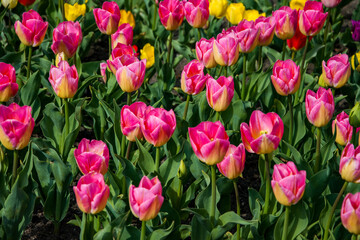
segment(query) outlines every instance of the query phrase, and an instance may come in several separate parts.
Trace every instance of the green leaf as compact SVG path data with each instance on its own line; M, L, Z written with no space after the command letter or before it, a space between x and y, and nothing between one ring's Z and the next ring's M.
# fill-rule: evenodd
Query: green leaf
M139 159L138 163L145 175L149 175L148 174L155 171L155 164L153 159L151 155L144 147L138 139L136 141L139 151Z
M176 155L170 158L163 162L159 168L160 175L162 182L163 186L166 186L170 180L174 178L177 174L180 164L180 162L183 156L183 152L181 151Z
M171 233L174 227L174 222L172 222L172 224L166 229L160 229L156 230L153 232L151 234L148 238L150 240L163 240L167 239L166 237Z
M240 217L239 215L232 211L230 211L225 213L219 217L219 221L218 224L223 226L230 223L238 224L243 225L250 225L256 222L257 221L252 221L246 220Z
M317 197L322 194L325 189L326 189L330 175L330 170L331 169L327 168L320 171L311 177L306 185L306 187L304 197L307 198L312 198Z
M25 85L21 88L20 92L20 96L22 101L24 105L31 105L37 96L39 91L41 80L40 82L39 71L34 72L36 73L31 74L31 75Z

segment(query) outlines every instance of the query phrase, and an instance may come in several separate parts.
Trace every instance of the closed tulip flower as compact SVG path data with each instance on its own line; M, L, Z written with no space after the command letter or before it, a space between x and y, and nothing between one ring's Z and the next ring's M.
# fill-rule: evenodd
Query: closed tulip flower
M307 117L310 123L317 127L321 127L326 125L331 119L335 108L334 99L330 88L327 90L321 87L320 86L316 93L310 90L307 91L305 99L305 108Z
M133 28L135 28L135 19L132 13L130 12L132 11L127 11L123 9L121 9L120 12L121 17L119 22L119 26L121 26L121 25L126 23L130 25Z
M95 214L101 212L105 207L110 193L109 188L105 183L103 175L99 173L93 173L82 176L76 186L72 187L75 194L78 207L79 207L82 212L87 213Z
M360 41L360 19L359 21L351 20L352 24L352 37L354 41Z
M209 77L206 83L206 95L209 106L218 112L226 110L230 104L232 99L234 95L234 83L232 75L226 78L225 76L220 76L217 80L213 79L214 78Z
M283 205L288 206L294 205L301 199L303 195L305 190L306 180L306 171L302 170L298 171L294 163L290 161L285 164L277 164L274 166L274 170L271 183L275 197L276 197L277 201Z
M146 59L146 68L148 68L152 67L155 63L155 51L154 46L148 43L144 45L144 46L140 51L140 59Z
M220 163L224 158L227 152L230 145L229 138L226 132L224 127L219 120L218 122L201 122L198 126L188 129L189 133L189 137L191 145L195 154L200 160L208 165L212 165Z
M128 55L128 57L136 57L136 55L132 46L128 45L125 45L121 43L118 43L116 47L112 50L111 56L109 60L107 60L107 63L109 68L115 76L118 68L122 66L121 63L121 57Z
M278 94L283 95L281 96L286 96L290 94L294 94L299 88L301 79L300 72L300 67L295 64L296 63L289 59L284 61L278 60L276 61L273 68L273 74L271 75L271 79L274 87Z
M18 2L18 0L1 0L2 5L6 8L12 9L16 7Z
M351 57L351 63L352 69L357 71L360 72L360 51L356 53Z
M140 139L139 140L143 138L143 133L142 135L140 120L143 119L145 112L147 107L145 103L141 102L135 102L129 106L127 105L123 106L122 110L121 111L121 115L120 124L122 133L124 134L129 141L134 142L138 139Z
M360 192L354 194L350 193L347 194L344 199L343 202L341 210L341 220L343 225L349 232L353 234L358 235L360 234Z
M275 33L277 37L283 40L289 39L293 37L295 34L296 29L297 25L297 10L294 10L287 6L284 6L280 8L280 9L273 12L273 16L272 20L275 24Z
M355 149L353 144L348 143L350 144L347 144L343 151L341 155L340 162L339 172L342 178L343 179L348 182L360 183L360 146L359 146Z
M16 76L15 69L12 65L1 62L0 63L0 102L7 102L11 97L15 96L18 91L18 85L16 82Z
M80 4L76 3L73 5L72 5L68 3L64 3L64 8L65 16L66 20L71 21L75 21L78 17L83 16L85 15L86 11L86 4Z
M81 43L82 39L82 33L81 28L79 22L76 22L68 21L66 22L61 22L53 31L53 42L51 46L52 51L53 50L54 54L58 54L62 52L64 53L67 58L70 58L74 56L78 47Z
M195 47L197 59L206 67L204 68L212 68L216 66L217 64L214 58L213 47L213 45L215 40L216 39L212 38L208 40L201 38L196 44L196 49Z
M226 0L209 0L209 11L210 15L214 16L217 18L221 18L225 16L227 9L228 5L228 1Z
M327 62L323 61L322 64L322 75L319 77L329 86L331 86L335 88L339 88L345 85L347 82L350 76L351 72L349 60L347 55L345 54L339 54L330 58Z
M236 25L242 20L243 20L245 9L245 5L244 7L243 3L231 3L227 8L226 13L226 17L227 19L231 24Z
M226 154L224 158L224 160L217 164L217 166L219 170L223 175L229 179L234 179L242 175L242 173L244 169L246 157L245 152L245 148L243 144L242 143L237 147L233 145L230 145Z
M248 21L244 19L239 24L236 28L236 37L238 38L239 44L239 51L243 53L248 53L254 50L255 48L258 44L260 33L260 29L255 28L255 25L253 21Z
M249 125L246 123L241 123L240 128L242 141L247 151L251 153L262 154L270 153L277 149L283 135L284 127L283 122L277 113L272 112L265 114L258 110L254 110L250 117Z
M115 33L111 35L112 48L114 49L117 45L119 43L121 43L125 45L131 45L133 41L133 28L130 26L131 25L126 23L119 26L119 27Z
M299 27L301 32L306 36L314 36L318 34L323 27L328 14L323 12L323 7L321 2L313 1L307 1L305 5L304 9L299 11Z
M35 11L31 9L27 12L24 12L22 16L22 22L18 21L16 21L14 25L16 33L22 43L27 46L37 47L38 46L43 42L48 26L48 22L44 22L39 14Z
M265 13L261 13L260 15L259 11L258 11L254 9L252 9L244 11L244 13L243 18L248 21L254 21L260 17L266 17Z
M351 141L353 129L349 122L349 116L344 112L339 113L336 118L332 123L332 133L334 134L336 128L336 137L335 142L336 142L341 145L344 146Z
M340 4L340 2L343 0L321 0L322 4L326 7L329 8L333 8Z
M188 0L184 5L185 15L187 20L189 24L195 28L201 28L206 24L209 17L209 0Z
M182 91L190 95L196 95L200 93L205 87L205 85L210 75L204 75L203 71L204 67L198 60L193 60L187 64L182 72L181 77L181 87Z
M237 61L239 57L239 43L235 33L231 32L229 33L222 33L217 36L216 40L214 40L213 47L214 58L217 64L221 65L222 66L230 66L234 65Z
M34 0L19 0L18 2L24 6L28 6L34 3L36 1Z
M291 8L297 10L302 10L304 7L307 0L291 0L289 5L290 7Z
M70 67L68 63L65 61L61 61L58 67L52 66L51 67L49 75L49 80L53 88L55 93L61 98L72 98L75 94L77 90L78 86L78 82L79 78L77 70L75 66L76 65L74 65Z
M90 140L83 138L80 142L78 148L74 150L74 155L78 166L80 170L83 174L86 174L94 172L103 174L103 175L107 172L109 164L109 150L107 146L104 142L96 140Z
M271 21L271 17L262 17L262 16L255 20L255 29L259 29L260 35L259 33L258 45L261 46L267 46L272 42L275 31L275 24Z
M287 40L287 44L290 50L295 51L297 51L305 47L306 41L307 36L303 35L300 30L298 25L298 28L297 26L295 34L292 38L288 39ZM309 41L311 41L312 37L309 37Z
M129 202L130 208L133 214L141 221L147 221L155 218L158 214L164 201L164 197L162 195L162 188L161 183L157 177L150 180L146 175L141 180L138 187L131 185L129 189Z
M118 28L119 23L120 19L120 11L119 7L116 2L111 2L105 1L102 6L102 8L95 8L93 11L95 19L95 21L99 29L103 34L110 35L114 33L115 33Z
M185 13L183 2L178 0L164 0L159 3L159 8L158 10L161 23L162 23L166 30L171 31L178 29L182 23Z
M162 108L154 108L149 106L145 112L144 118L140 120L142 133L147 141L148 142L156 147L162 146L169 141L173 134L175 130L176 126L176 119L175 114L173 110L167 111Z
M35 124L31 114L32 108L29 106L24 106L20 107L17 103L13 103L8 106L0 105L0 141L4 147L10 150L20 150L24 148L28 145L33 129Z

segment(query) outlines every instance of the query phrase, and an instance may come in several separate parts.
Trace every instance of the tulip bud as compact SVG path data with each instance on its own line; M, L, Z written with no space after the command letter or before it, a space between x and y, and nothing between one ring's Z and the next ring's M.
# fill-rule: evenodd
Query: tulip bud
M0 102L6 102L12 97L16 95L18 91L18 85L16 82L16 74L15 69L12 65L1 62L0 63Z
M186 164L185 166L184 160L181 160L177 175L179 175L177 176L181 179L184 179L186 177L187 173Z
M358 235L360 234L360 192L353 194L352 193L348 193L345 197L342 204L341 213L341 220L343 225L349 232L353 234Z
M161 23L162 23L166 30L171 31L178 29L182 23L185 13L183 2L178 0L164 0L159 3L159 8L158 10Z
M234 25L237 25L243 18L245 10L245 8L244 4L240 2L241 3L231 3L227 8L226 13L226 17L229 22Z
M119 22L119 26L122 26L120 25L127 23L125 24L129 24L132 28L135 28L135 19L131 11L127 11L123 9L121 10L120 11L120 15L121 17Z
M119 7L116 2L109 2L105 1L102 6L102 8L96 8L93 10L94 18L95 16L95 21L99 29L103 34L110 35L116 32L117 29L119 25L120 16L120 12Z
M36 1L34 0L19 0L19 3L23 5L24 6L28 6L34 3Z
M198 60L193 60L186 65L185 66L183 72L182 70L181 79L181 89L186 93L190 95L196 95L200 93L205 87L205 85L207 81L210 77L210 75L204 75L203 71L204 67Z
M72 5L68 3L64 3L64 8L65 16L66 20L71 21L75 21L78 17L83 16L85 15L86 11L86 4L80 4L76 3L73 5Z
M275 24L271 21L271 17L262 17L262 16L255 20L255 29L259 29L259 38L258 45L261 46L267 46L272 42L275 31Z
M274 87L278 94L283 95L281 96L286 96L290 94L294 94L299 88L301 79L300 72L300 67L295 64L292 60L289 59L284 61L278 60L276 61L273 68L273 73L271 77L272 82Z
M185 14L187 20L189 24L195 28L201 28L206 24L209 17L209 0L188 0L185 4L184 6Z
M226 154L224 158L224 160L217 164L217 166L219 170L223 175L229 179L234 179L240 176L241 176L242 173L244 169L245 163L246 158L244 145L242 143L237 147L235 146L230 144L230 145Z
M121 117L120 121L121 125L121 130L128 140L134 142L138 139L142 139L143 135L141 129L140 121L144 116L147 107L145 103L141 102L136 102L128 106L129 105L124 105L121 111Z
M333 122L332 125L332 132L334 135L335 131L335 127L336 129L336 137L335 142L336 142L342 146L344 146L351 141L353 130L353 129L349 122L349 116L344 112L339 113L336 118Z
M76 51L82 40L82 35L81 28L79 22L76 22L69 21L65 22L61 22L53 31L53 42L51 46L52 51L53 50L54 54L58 54L62 52L64 53L67 58L71 58L75 55Z
M299 11L299 27L301 32L306 36L314 36L318 34L322 28L324 24L328 14L323 12L323 7L321 2L313 1L307 1L305 5L304 9Z
M116 44L121 43L125 45L131 45L133 41L133 29L130 25L130 24L125 23L127 24L124 24L120 25L116 32L113 34L111 36L112 49L113 49L118 45Z
M209 3L209 11L210 15L215 16L217 18L223 18L221 17L225 16L228 5L228 1L226 0L211 0Z
M352 24L352 37L354 41L360 41L360 19L359 21L351 20Z
M53 88L55 93L61 98L72 98L75 94L77 90L78 86L78 82L79 78L77 70L75 66L76 65L74 65L70 67L68 63L66 61L62 61L59 63L59 67L51 66L50 72L49 75L49 80Z
M212 68L216 66L217 64L214 58L213 47L213 46L215 39L212 37L211 39L207 40L203 38L199 39L201 40L196 43L196 55L198 60L207 68Z
M224 33L219 34L213 44L213 48L214 58L217 64L221 65L222 66L230 66L234 65L237 61L239 57L239 46L238 39L234 32L227 33L223 32Z
M209 77L206 83L206 95L209 106L218 112L226 110L230 104L232 99L234 95L234 83L232 75L227 78L225 76L221 76L216 80L211 77Z
M345 85L347 82L349 78L351 73L350 64L348 60L348 56L345 54L339 54L330 58L327 62L323 61L322 66L322 74L319 78L323 79L326 84L335 88L339 88Z
M307 90L305 101L305 108L307 117L310 123L317 127L321 127L326 125L331 119L335 108L334 99L330 88L327 90L321 87L320 86L316 93L310 90Z
M248 21L254 21L256 20L260 17L266 17L266 14L264 13L260 14L259 11L258 11L254 9L250 9L252 10L248 10L244 11L244 14L243 19L247 20Z
M155 64L155 51L154 46L152 46L152 45L148 43L144 45L143 49L140 50L140 59L146 59L146 67L147 69L151 67Z
M296 29L297 25L297 10L294 10L287 6L284 6L280 8L280 9L273 12L273 16L272 21L274 22L275 26L275 33L277 37L283 40L289 39L293 37L295 34Z
M357 71L360 72L360 52L358 52L354 54L351 59L351 63L352 69Z
M326 7L329 8L333 8L337 6L342 0L321 0L322 4Z
M360 126L360 102L356 102L355 106L352 108L349 115L349 119L350 125L356 128L359 128Z
M16 7L18 2L18 0L1 0L2 5L6 8L12 9Z
M253 21L248 21L244 19L239 24L236 28L236 36L239 42L239 51L242 53L248 53L254 50L255 48L258 44L260 32L260 29L255 28L255 25Z

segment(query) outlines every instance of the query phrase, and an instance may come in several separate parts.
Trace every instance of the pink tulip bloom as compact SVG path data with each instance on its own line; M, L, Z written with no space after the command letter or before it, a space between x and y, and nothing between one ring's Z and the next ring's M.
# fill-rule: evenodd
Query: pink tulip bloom
M162 188L161 183L158 179L158 177L154 177L151 181L146 175L141 180L138 187L131 185L129 189L129 202L130 208L134 216L136 216L141 221L147 221L155 218L158 214L164 201L164 197L162 195Z
M16 74L15 69L12 65L1 62L0 63L0 102L6 102L12 97L16 95L18 91L18 85L16 82Z
M239 57L239 43L237 38L234 32L230 32L228 33L224 32L220 34L219 34L213 44L213 48L214 58L217 64L221 65L222 66L230 66L234 65L237 61Z
M119 43L121 43L127 45L131 45L133 41L133 29L130 24L127 23L121 24L115 33L111 35L112 48L114 49L117 45Z
M271 44L275 31L275 24L272 20L271 22L271 17L265 17L261 16L255 20L255 29L259 29L260 35L259 34L258 45L261 46L267 46Z
M75 66L76 65L74 65L70 67L67 61L61 61L58 66L58 67L52 65L50 71L49 76L49 80L53 88L55 93L61 98L72 98L76 93L78 86L78 82L79 78L77 70Z
M112 52L111 56L109 60L107 60L107 64L109 68L114 75L116 75L116 73L117 69L121 67L121 62L120 58L125 55L132 56L136 57L136 53L135 55L134 50L130 45L125 45L121 43L118 43L116 47L112 50Z
M306 180L306 171L302 170L298 171L294 163L290 161L285 164L278 164L274 165L274 169L271 183L275 197L276 197L277 201L283 205L288 206L294 205L301 199L303 195L305 190Z
M108 67L106 62L102 62L101 64L100 62L100 71L102 78L105 84L107 81L107 74L106 76L107 67Z
M145 138L148 142L156 147L162 146L169 141L173 134L175 130L176 126L176 119L175 114L173 110L167 111L162 108L154 108L150 106L145 111L144 118L140 120L141 128L143 134Z
M322 75L320 76L326 84L330 86L335 88L339 88L345 85L347 82L351 74L350 61L349 63L348 55L344 54L339 54L330 58L327 62L327 64L324 60L322 63Z
M48 22L44 22L40 15L35 11L31 9L27 12L24 12L22 16L22 22L18 21L16 21L14 25L16 34L17 34L20 40L24 45L29 46L36 47L40 45L43 41L48 27Z
M306 1L304 9L299 11L299 27L302 34L306 36L314 36L318 34L323 27L328 14L323 12L323 7L321 2L313 1Z
M192 128L188 128L190 142L195 154L200 160L208 165L212 165L220 163L224 158L227 152L230 145L229 138L226 132L224 127L220 121L215 122L202 122L197 126Z
M95 8L93 11L95 19L95 21L99 29L103 34L110 35L114 33L115 33L118 28L119 23L120 19L121 16L119 7L116 2L112 1L111 2L105 1L102 6L102 8Z
M341 213L341 220L343 225L349 232L353 234L358 235L360 234L360 192L353 194L352 193L348 193L345 197L342 204Z
M0 141L4 147L10 150L20 150L24 148L28 145L33 129L35 124L31 114L32 108L29 106L24 106L20 107L17 103L13 103L8 106L0 105Z
M69 21L65 22L61 22L53 31L53 42L51 46L52 51L53 50L54 54L58 54L63 52L67 58L70 58L74 56L78 47L81 43L82 39L82 33L81 28L79 22L76 22Z
M307 117L310 123L317 127L321 127L326 125L331 119L333 115L335 107L334 100L331 89L327 90L321 87L320 87L316 93L310 90L307 90L305 101L305 108Z
M350 143L352 136L353 128L350 124L349 121L349 117L345 112L341 112L332 123L332 132L334 135L335 131L335 127L336 129L336 137L335 142L343 146L347 145L347 143Z
M241 123L240 128L242 141L247 151L251 153L262 154L270 153L277 149L283 135L284 127L282 120L277 113L272 112L265 114L258 110L254 110L250 117L249 125L246 123Z
M213 45L215 40L216 39L212 38L208 40L201 38L196 44L196 54L197 58L205 67L206 68L210 69L211 68L216 67L217 63L215 62L213 50Z
M171 31L178 29L182 23L185 13L183 2L178 0L164 0L159 3L159 7L158 11L161 23L162 23L166 30Z
M260 29L255 28L255 25L253 21L248 21L245 19L239 23L235 29L236 29L236 36L238 40L239 44L239 51L243 53L248 53L254 50L255 48L258 44L260 33Z
M245 148L243 144L242 143L237 147L235 146L230 144L230 145L224 158L224 160L217 164L217 166L219 170L223 175L229 179L234 179L240 176L241 176L242 173L244 169L246 157L245 152Z
M84 175L80 178L76 186L72 187L75 194L78 207L79 207L82 212L87 213L95 214L101 212L105 207L110 193L109 188L105 183L103 175L99 173L92 173Z
M141 86L144 80L145 73L146 67L146 59L141 60L141 61L137 58L133 56L125 55L121 56L123 57L117 58L119 64L116 69L116 78L119 85L121 89L125 92L132 92L138 90Z
M343 151L341 155L340 162L339 172L342 178L343 179L348 182L360 183L360 146L359 146L355 149L354 150L354 145L349 143L350 144L347 144Z
M205 26L209 17L209 0L188 0L185 4L184 6L185 14L187 20L190 25L195 28L201 28Z
M321 0L322 4L326 7L329 8L333 8L337 6L342 0Z
M128 140L134 142L138 139L142 139L143 135L141 129L140 119L142 119L143 118L147 107L145 103L141 102L136 102L128 106L129 105L124 105L121 111L121 117L120 121L121 125L121 130Z
M295 64L292 60L289 59L284 61L278 60L276 61L273 68L273 74L271 75L271 79L274 87L278 94L283 95L281 96L286 96L290 94L294 94L299 88L301 79L300 67Z
M289 39L293 37L295 33L297 26L297 10L291 8L287 6L284 6L280 8L280 9L273 12L273 17L271 20L275 25L275 33L277 37L283 40Z
M209 77L206 83L206 95L209 106L218 112L226 110L230 104L232 99L234 95L234 83L232 75L226 78L225 76L221 76L216 80L211 77Z
M181 89L186 93L190 95L196 95L200 93L205 87L205 85L210 76L209 74L205 75L204 75L203 71L204 67L198 60L193 60L187 64L182 72L181 77Z

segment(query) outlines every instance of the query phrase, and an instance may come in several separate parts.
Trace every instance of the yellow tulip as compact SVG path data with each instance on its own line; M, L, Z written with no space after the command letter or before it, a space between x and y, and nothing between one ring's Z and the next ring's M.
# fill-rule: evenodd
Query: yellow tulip
M214 16L217 18L221 18L225 16L228 5L228 1L226 0L210 0L209 3L209 11L210 15Z
M266 14L264 13L260 14L257 10L247 10L244 12L244 16L243 18L249 21L254 21L261 16L267 17L266 16Z
M146 59L146 68L149 68L154 65L155 61L154 51L154 47L151 44L147 43L140 51L140 58L142 59Z
M7 7L10 9L12 9L16 7L18 2L18 0L1 0L2 5L6 8Z
M130 24L131 27L135 28L135 20L133 14L132 15L131 11L127 11L122 9L123 10L120 10L121 17L119 23L119 27L122 24L126 23Z
M356 53L351 57L351 65L354 71L355 70L359 72L360 72L360 71L360 51ZM356 60L355 58L356 56Z
M290 8L298 10L302 10L304 7L307 0L291 0L290 3Z
M227 8L226 13L226 17L229 22L234 25L237 25L243 18L245 10L245 6L241 3L231 3Z
M76 3L73 5L66 3L64 4L65 18L69 21L74 21L80 16L84 16L86 11L86 5L84 4L80 4Z

